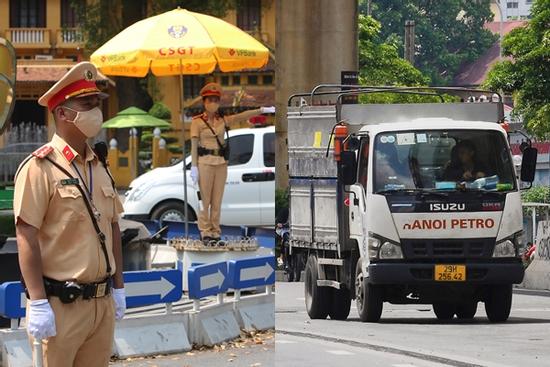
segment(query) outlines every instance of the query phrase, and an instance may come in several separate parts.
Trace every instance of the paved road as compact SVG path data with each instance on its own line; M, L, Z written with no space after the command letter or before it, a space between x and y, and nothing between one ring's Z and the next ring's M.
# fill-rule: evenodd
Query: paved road
M230 343L223 349L218 347L214 349L193 350L192 352L162 356L124 360L122 361L111 362L110 366L117 367L219 367L223 366L240 367L275 367L275 344L272 332L267 332L253 339L249 339L236 343Z
M276 284L277 295L276 300L276 364L288 367L312 365L317 367L330 366L378 366L407 367L450 366L465 367L488 366L550 366L550 297L539 294L515 294L511 316L507 323L491 325L486 318L483 303L479 304L476 319L468 322L455 320L445 323L436 320L430 305L392 305L385 303L381 323L360 323L354 304L347 321L323 320L310 320L305 311L303 291L303 283L281 283Z

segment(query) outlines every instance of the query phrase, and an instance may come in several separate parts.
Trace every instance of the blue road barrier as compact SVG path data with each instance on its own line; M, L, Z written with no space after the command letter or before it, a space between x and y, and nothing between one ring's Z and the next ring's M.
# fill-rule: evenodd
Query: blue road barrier
M6 282L0 285L0 316L7 318L13 319L20 318L25 316L26 308L26 299L23 287L21 282Z
M275 256L266 256L264 257L260 257L236 260L230 260L228 263L228 270L229 288L238 289L248 288L261 286L270 285L275 283Z
M189 298L194 299L199 299L205 297L224 293L228 290L227 271L227 262L220 262L218 263L190 267L188 271L188 278Z
M179 301L182 297L182 271L178 269L174 270L145 271L125 272L123 273L125 284L127 308L138 307L160 303L169 303ZM6 282L0 285L0 316L12 319L21 318L25 316L26 297L21 282Z
M175 302L181 299L182 295L182 271L176 270L143 271L125 272L124 277L127 307L138 307L160 303L168 303Z

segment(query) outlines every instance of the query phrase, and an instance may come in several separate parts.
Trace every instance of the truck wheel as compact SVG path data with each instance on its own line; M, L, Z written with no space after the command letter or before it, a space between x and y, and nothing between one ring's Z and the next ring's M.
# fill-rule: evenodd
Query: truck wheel
M345 289L331 289L331 293L332 297L331 307L329 313L330 318L334 320L346 320L349 315L351 306L351 296L349 290Z
M382 291L380 287L368 283L368 282L364 277L362 271L361 261L358 261L356 268L355 288L356 292L356 306L358 310L359 316L362 322L377 322L380 320L383 308L383 304Z
M475 301L468 301L470 302L459 303L456 308L456 314L459 319L473 319L477 311L477 302Z
M507 320L509 316L511 310L512 300L512 285L494 285L490 287L488 296L485 302L485 308L488 319L492 322L503 322Z
M455 311L455 305L448 303L440 302L442 303L434 303L433 305L433 309L436 316L438 320L450 320L454 317Z
M168 221L185 222L185 204L177 201L168 201L163 203L153 210L151 215L151 219L155 220L164 221ZM195 221L196 219L191 208L188 208L189 221Z
M319 279L317 257L310 255L306 264L305 281L305 298L307 313L311 319L326 319L329 312L330 300L330 289L326 287L320 287L316 284Z

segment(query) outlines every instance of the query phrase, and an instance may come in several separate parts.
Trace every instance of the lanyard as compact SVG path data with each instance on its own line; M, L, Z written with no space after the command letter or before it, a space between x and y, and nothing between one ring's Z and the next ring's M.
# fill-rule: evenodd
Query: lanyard
M82 182L90 200L91 202L93 198L93 180L92 167L91 162L88 162L89 172L89 184L86 184L85 180L77 166L73 161L72 163L73 167L76 171Z

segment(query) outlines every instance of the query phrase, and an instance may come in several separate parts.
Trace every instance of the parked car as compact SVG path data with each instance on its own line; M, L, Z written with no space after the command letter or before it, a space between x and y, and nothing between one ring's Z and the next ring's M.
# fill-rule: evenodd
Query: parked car
M271 126L262 128L238 129L229 131L230 158L228 164L228 174L222 206L221 225L274 226L275 160L275 128ZM154 169L136 178L131 184L124 203L124 218L137 220L148 219L183 221L185 208L183 180L183 161L172 166ZM193 184L190 175L191 156L184 159L187 166L188 211L189 221L196 221L199 211L198 188Z

